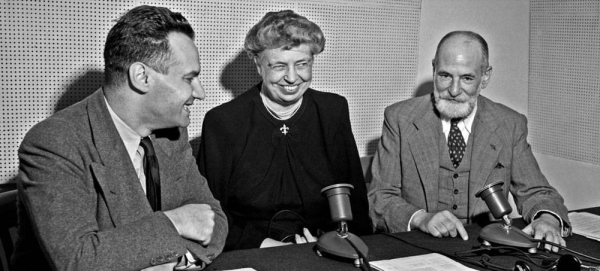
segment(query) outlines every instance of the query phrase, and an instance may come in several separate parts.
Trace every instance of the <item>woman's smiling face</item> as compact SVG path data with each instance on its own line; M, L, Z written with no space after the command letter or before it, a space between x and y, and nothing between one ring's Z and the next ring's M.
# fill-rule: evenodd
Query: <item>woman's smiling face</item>
M262 89L263 93L272 101L279 104L284 107L293 104L298 101L309 87L312 79L312 73L313 55L309 45L302 44L287 50L281 48L273 49L267 49L260 53L255 60L258 71L263 80Z

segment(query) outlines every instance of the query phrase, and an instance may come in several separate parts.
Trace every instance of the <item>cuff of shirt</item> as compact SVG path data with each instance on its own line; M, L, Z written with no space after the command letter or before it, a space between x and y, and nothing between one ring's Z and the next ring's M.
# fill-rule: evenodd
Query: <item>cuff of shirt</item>
M552 215L558 219L560 224L561 233L562 237L567 237L571 235L571 227L566 226L562 219L559 215L554 212L547 210L540 210L536 212L533 217L532 222L540 215L544 213L548 213Z
M197 259L196 258L190 251L186 251L188 252L182 258L180 262L175 268L175 270L200 270L204 268L205 266L204 262L201 261Z
M425 212L425 210L423 209L421 209L419 210L412 214L412 215L409 220L407 224L407 231L411 232L411 223L413 219L416 214L421 212Z

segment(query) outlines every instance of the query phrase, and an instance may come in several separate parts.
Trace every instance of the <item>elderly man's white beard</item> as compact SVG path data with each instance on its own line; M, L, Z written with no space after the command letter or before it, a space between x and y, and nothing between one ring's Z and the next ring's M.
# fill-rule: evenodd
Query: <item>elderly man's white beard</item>
M463 92L460 96L457 97L453 100L446 99L441 97L440 92L434 87L435 106L438 111L442 117L450 119L459 118L464 118L468 116L473 110L475 106L478 94L472 97ZM465 96L467 97L465 101Z

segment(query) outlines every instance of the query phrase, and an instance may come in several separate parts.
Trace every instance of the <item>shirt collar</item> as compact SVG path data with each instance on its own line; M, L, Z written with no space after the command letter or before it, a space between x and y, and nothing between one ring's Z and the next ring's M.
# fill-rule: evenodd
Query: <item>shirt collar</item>
M113 110L105 98L104 99L106 104L109 112L119 134L126 148L128 154L132 162L134 158L141 140L141 136L139 135L122 120Z
M472 111L463 121L465 125L466 130L470 133L472 133L472 127L474 120L475 115L478 107L476 102L474 107Z
M472 133L472 127L478 106L476 101L474 108L471 113L465 118L458 122L459 129L463 124L465 129L469 134ZM447 135L450 129L450 119L444 118L441 119L442 123L443 131Z

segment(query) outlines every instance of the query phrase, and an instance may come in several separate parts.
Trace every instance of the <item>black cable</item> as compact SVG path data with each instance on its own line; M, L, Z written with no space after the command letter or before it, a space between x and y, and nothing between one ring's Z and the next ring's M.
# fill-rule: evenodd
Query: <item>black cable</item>
M478 252L495 249L499 250L504 249L510 250L518 253L521 257L517 255L511 255L527 261L541 268L550 268L555 265L558 259L552 261L548 264L539 264L534 261L533 258L523 251L517 248L508 246L492 247L484 247L463 252L456 252L454 256L447 253L420 246L407 241L397 236L387 233L383 233L383 234L403 242L412 246L432 252L437 253L456 260L469 263L488 268L494 268L498 270L514 270L509 268L505 267L489 262L489 255L485 254L488 258L482 257L481 262L465 258L467 256L461 256L461 254L473 253ZM544 240L536 239L532 239L531 242L537 242L551 245L584 258L589 259L584 261L595 263L600 263L600 259L575 251L559 244ZM543 255L539 255L539 258L552 259Z
M295 235L293 234L289 235L288 235L282 238L282 239L279 241L284 243L286 242L288 238L295 237ZM293 240L291 241L289 242L291 242L295 241Z
M540 239L532 239L533 242L537 242L551 245L557 247L566 251L588 259L590 259L586 261L596 263L600 263L600 259L592 256L586 255L586 254L575 251L559 244L557 244L553 242Z
M548 264L540 264L533 259L535 258L539 260L547 260L552 258L539 254L535 254L536 257L531 257L530 255L518 248L509 246L498 246L496 247L488 246L461 252L455 252L454 255L424 247L414 244L389 233L383 233L386 235L401 241L412 246L435 253L437 253L458 261L469 263L479 266L495 270L507 271L511 271L514 269L489 262L490 258L487 254L480 255L481 261L465 258L470 256L463 256L462 254L474 253L478 252L496 250L501 253L501 249L509 250L518 253L510 255L504 254L504 256L512 256L522 260L524 260L540 268L545 269L551 268L559 259L555 259Z
M383 234L395 239L402 241L402 242L421 249L429 251L433 253L437 253L452 259L463 262L472 264L486 268L490 268L490 266L475 260L464 258L449 254L445 252L439 251L417 245L407 241L401 238L390 233L385 232ZM500 268L502 269L496 269L502 271L506 270L510 271L513 269L504 268Z
M283 210L281 210L274 214L269 221L267 227L267 235L270 239L271 235L271 225L275 218L281 214L287 212L289 212L295 215L300 218L301 221L302 219L303 225L306 225L306 222L304 218L299 214L291 210L285 209ZM286 239L291 236L289 235L285 237L284 237L281 241Z
M456 257L463 257L459 255L465 254L474 253L485 251L498 250L499 254L503 252L499 250L508 250L512 252L517 252L517 255L512 255L502 254L508 256L513 256L525 260L534 265L541 268L546 269L551 267L556 264L557 259L552 261L548 264L539 264L535 262L534 257L532 257L528 254L522 250L518 248L509 246L499 246L495 247L489 246L491 247L484 247L476 249L466 251L462 252L455 252ZM550 257L534 254L538 256L536 258L544 260L550 259ZM486 255L488 254L483 254Z
M488 254L484 254L482 255L481 256L481 261L486 268L495 268L498 270L505 270L509 271L514 269L510 268L497 264L491 262L491 258Z
M466 258L459 258L454 260L459 260L463 262L470 263L474 265L482 267L493 270L502 271L513 271L513 269L497 265L498 264L493 264L489 262L484 260L480 261L475 260Z
M363 266L365 266L368 271L372 271L369 261L368 261L366 256L362 253L350 239L351 238L344 238L353 248L355 250L359 257L359 259L362 258L364 263Z

